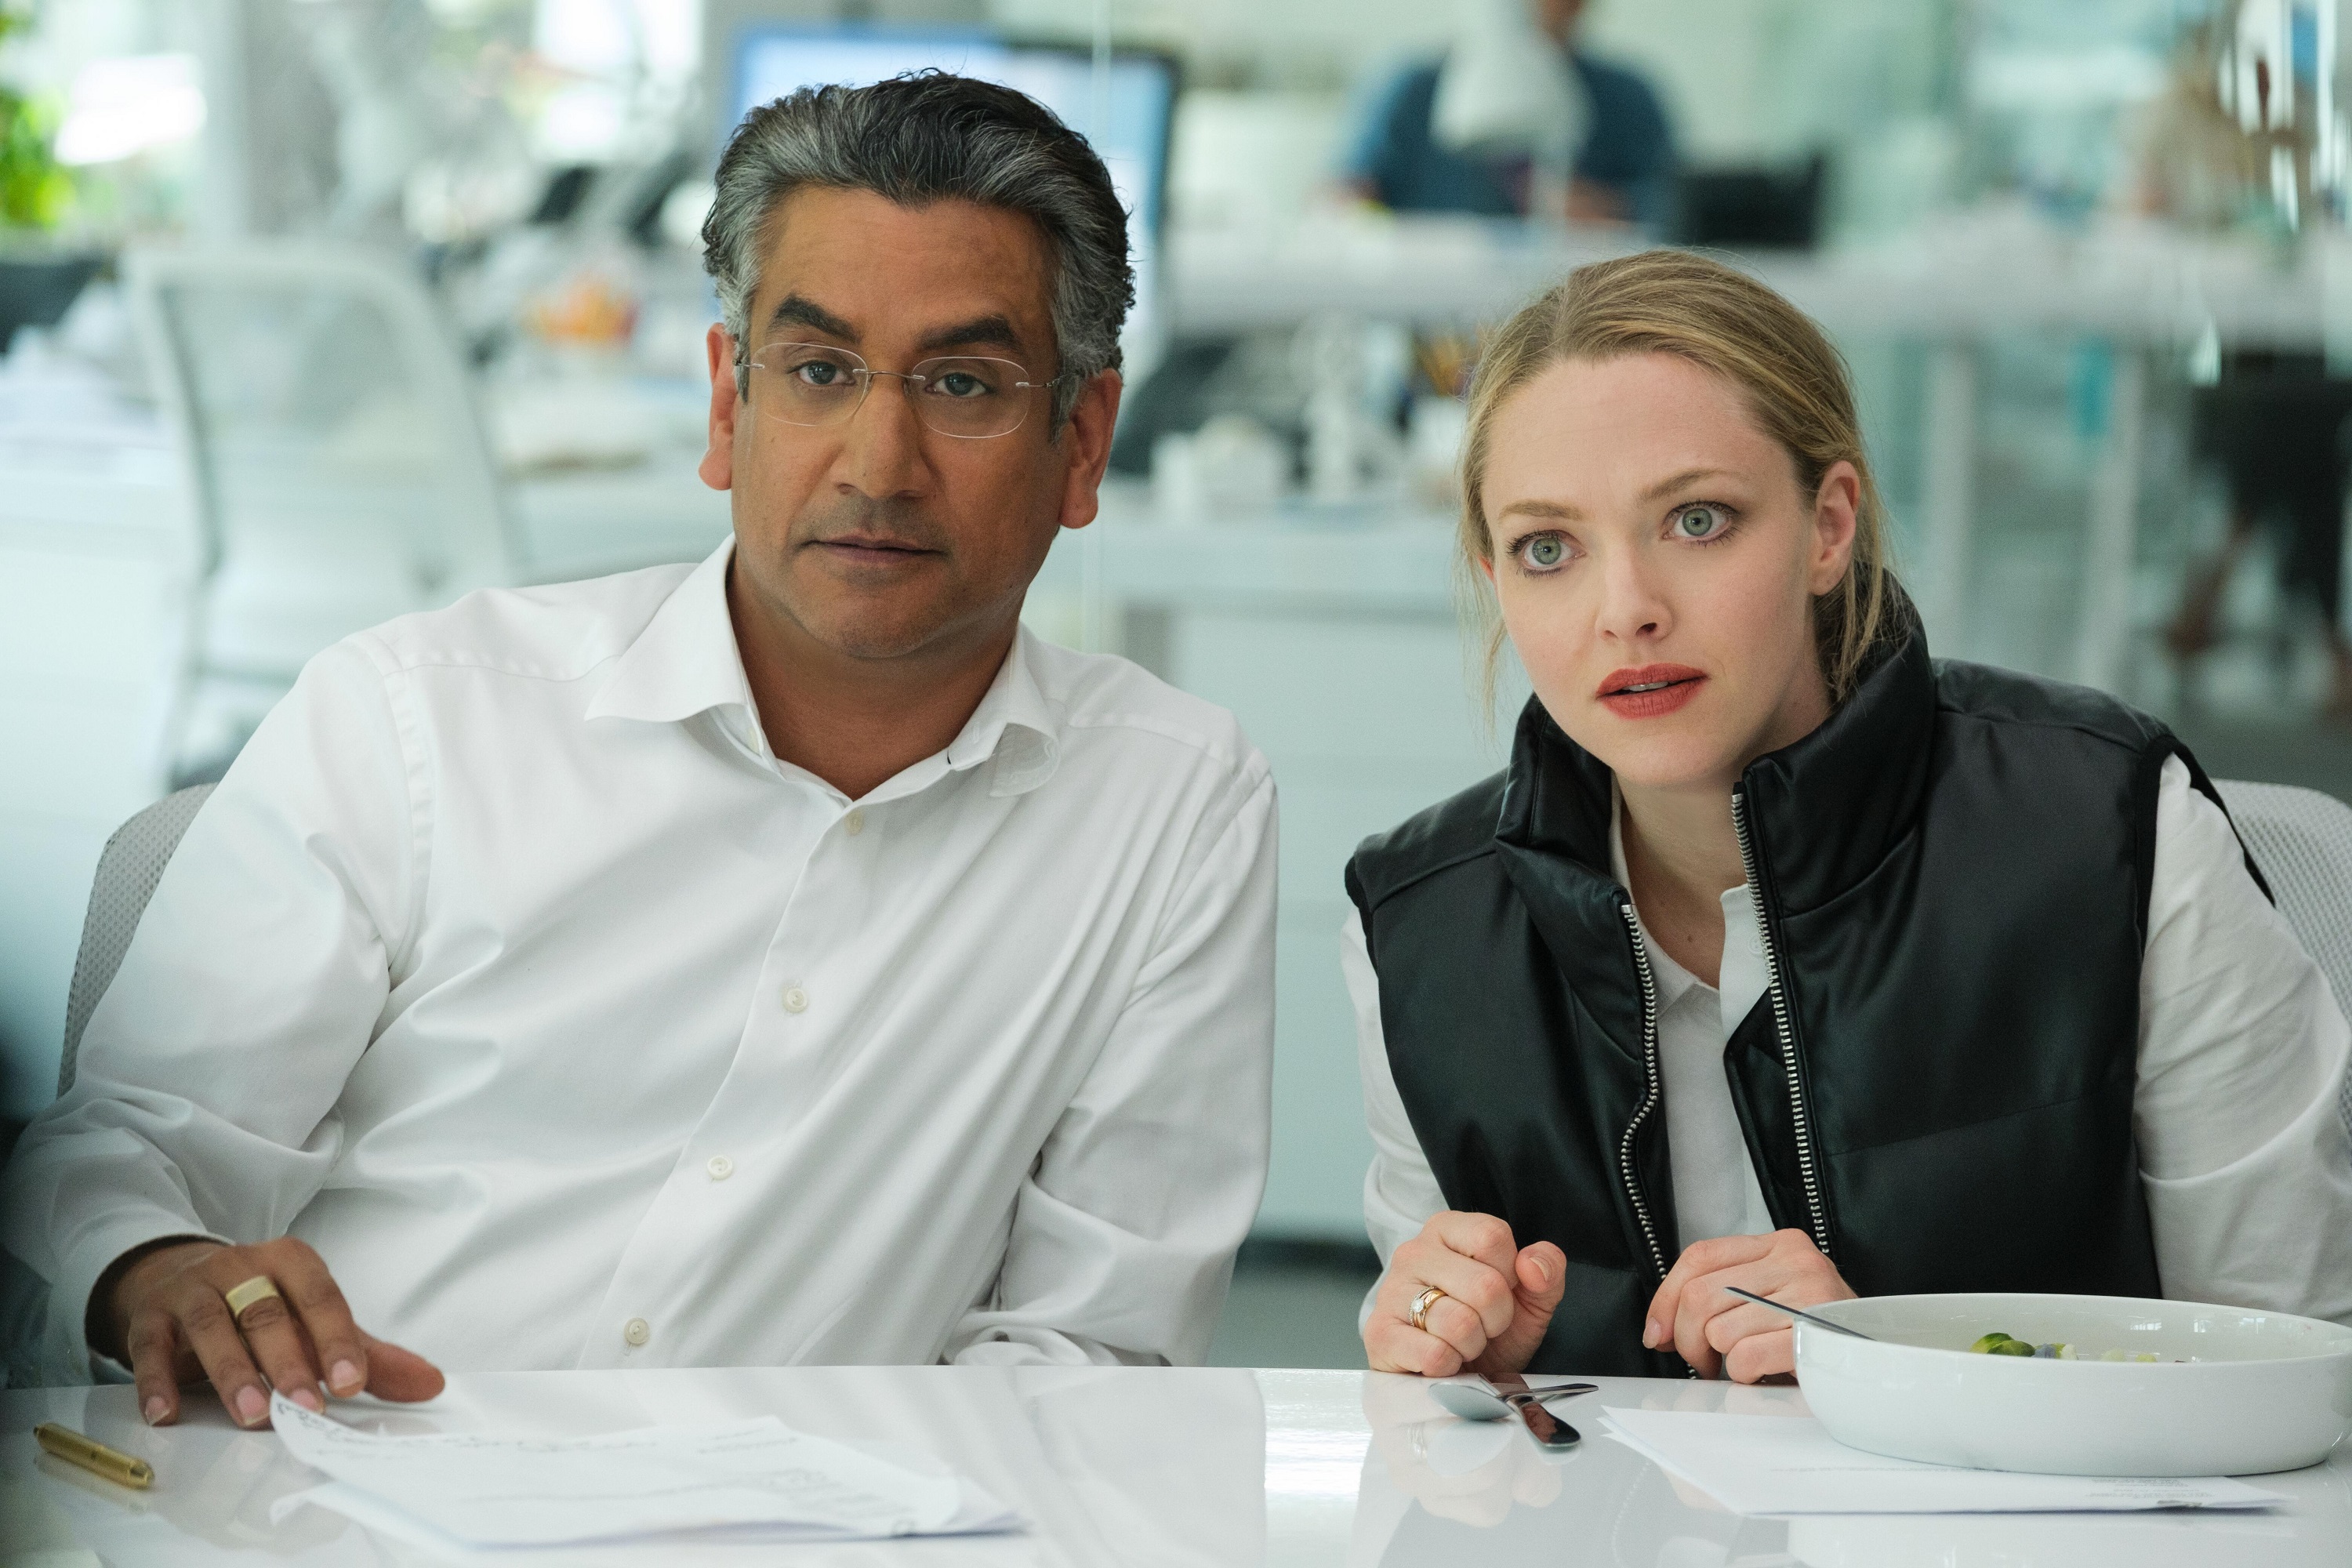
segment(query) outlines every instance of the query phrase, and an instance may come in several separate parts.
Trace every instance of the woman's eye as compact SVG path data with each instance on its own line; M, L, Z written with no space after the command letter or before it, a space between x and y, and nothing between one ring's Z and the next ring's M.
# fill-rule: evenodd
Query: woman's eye
M1539 535L1523 543L1522 557L1529 566L1546 570L1557 567L1564 562L1568 553L1563 541L1555 535Z
M1696 505L1684 508L1675 515L1672 525L1675 535L1687 540L1703 541L1718 537L1728 529L1730 518L1723 509L1713 505Z

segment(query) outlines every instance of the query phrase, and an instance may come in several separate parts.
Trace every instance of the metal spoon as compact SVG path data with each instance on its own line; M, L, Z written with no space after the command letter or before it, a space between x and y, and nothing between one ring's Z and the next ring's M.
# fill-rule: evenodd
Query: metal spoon
M1465 1383L1441 1382L1429 1384L1433 1398L1451 1414L1470 1421L1490 1421L1508 1418L1523 1400L1534 1402L1598 1392L1598 1384L1575 1383L1507 1395L1486 1386Z
M1752 1302L1770 1308L1822 1328L1852 1337L1872 1342L1874 1337L1823 1318L1736 1287L1721 1287L1729 1293Z

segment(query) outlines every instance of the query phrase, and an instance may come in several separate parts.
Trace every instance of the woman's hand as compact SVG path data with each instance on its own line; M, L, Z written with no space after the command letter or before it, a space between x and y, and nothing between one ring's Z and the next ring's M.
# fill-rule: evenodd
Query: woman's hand
M1803 1230L1785 1229L1769 1235L1724 1237L1700 1242L1686 1248L1660 1286L1648 1310L1643 1343L1652 1349L1670 1346L1704 1377L1724 1376L1746 1384L1794 1370L1792 1326L1788 1316L1731 1295L1724 1287L1734 1286L1801 1309L1856 1296Z
M1492 1215L1447 1211L1433 1216L1417 1237L1394 1249L1362 1333L1371 1370L1446 1377L1465 1371L1521 1372L1533 1356L1564 1290L1565 1258L1558 1247L1545 1241L1519 1249L1507 1223ZM1432 1286L1444 1292L1424 1312L1425 1329L1416 1329L1410 1319L1414 1300Z

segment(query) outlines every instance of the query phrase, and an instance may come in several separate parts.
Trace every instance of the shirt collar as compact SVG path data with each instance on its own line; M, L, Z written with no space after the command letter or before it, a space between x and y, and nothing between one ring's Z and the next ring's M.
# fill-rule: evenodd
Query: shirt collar
M733 707L748 721L755 712L727 605L726 582L734 547L731 535L681 582L613 666L585 713L590 720L610 717L658 722L682 721L710 710Z
M736 642L725 589L734 544L731 536L688 574L615 661L585 715L670 723L722 709L738 739L764 759L771 759ZM992 795L1024 794L1050 778L1058 760L1060 728L1056 714L1034 679L1031 634L1022 626L989 689L943 756L946 772L961 772L992 763Z

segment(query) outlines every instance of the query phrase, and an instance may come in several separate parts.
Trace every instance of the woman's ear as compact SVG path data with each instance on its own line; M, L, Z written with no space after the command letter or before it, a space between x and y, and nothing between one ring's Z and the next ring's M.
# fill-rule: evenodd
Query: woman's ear
M1861 479L1854 464L1841 459L1826 471L1817 490L1814 511L1814 543L1809 565L1809 590L1815 597L1829 593L1846 574L1853 552L1858 523Z

